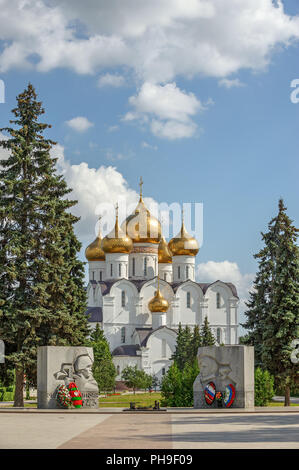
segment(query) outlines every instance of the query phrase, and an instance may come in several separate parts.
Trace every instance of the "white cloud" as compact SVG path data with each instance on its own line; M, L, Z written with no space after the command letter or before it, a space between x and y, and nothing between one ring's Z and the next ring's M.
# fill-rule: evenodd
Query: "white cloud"
M117 74L113 74L107 73L101 76L100 76L97 83L99 87L111 86L112 87L122 87L125 83L125 78L122 76Z
M175 83L169 83L165 85L159 85L147 82L141 86L138 94L129 98L129 102L134 109L133 113L129 111L123 119L128 121L144 119L149 122L152 133L159 137L164 137L170 139L175 139L185 137L191 137L195 132L197 127L191 118L204 108L200 101L196 97L193 93L187 93L179 89Z
M229 88L241 86L240 80L228 78L244 69L263 72L270 63L272 56L278 49L288 47L299 40L299 16L285 14L282 0L150 0L129 0L121 2L117 0L58 0L41 0L37 1L17 0L0 0L0 74L15 69L29 69L45 72L59 68L67 68L79 74L101 74L98 82L99 86L122 86L125 80L118 70L123 70L141 86L136 95L131 97L130 104L136 109L127 113L123 120L147 122L152 133L158 137L173 139L195 136L197 126L192 120L200 108L199 99L190 93L179 90L173 82L178 77L188 78L205 76L219 78L219 85ZM152 104L148 97L152 92L154 96ZM168 95L174 97L173 101L168 99Z
M201 263L197 265L197 279L201 282L214 282L217 280L233 283L236 287L240 301L239 309L241 314L241 322L245 321L242 317L243 314L246 309L245 302L249 297L249 292L251 289L255 274L249 273L242 274L237 263L228 261L217 262L213 261L209 261L205 263Z
M79 117L72 118L71 120L66 121L66 123L69 127L77 132L84 132L89 129L89 128L94 126L95 125L91 122L85 117L83 117L79 116Z
M143 141L141 144L142 149L143 148L145 148L153 150L157 151L156 150L159 148L155 145L152 145L147 142Z
M119 126L117 125L113 125L108 127L108 132L114 132L118 130L119 128Z
M39 1L31 2L20 0L0 0L0 40L4 41L0 61L0 73L17 67L22 68L30 67L43 71L64 67L69 68L78 73L95 73L100 69L125 66L131 68L141 80L162 83L170 82L178 75L188 77L203 75L221 78L227 77L241 69L261 70L269 64L272 55L279 45L288 46L299 37L299 17L286 14L281 0L208 0L150 0L129 0L125 2L98 0L63 0ZM80 34L83 25L85 35ZM37 60L32 61L33 54Z
M234 79L230 79L224 78L220 80L219 79L218 85L229 89L235 87L244 87L245 85L245 84L241 82L238 78Z
M5 160L9 158L10 152L2 147L0 147L0 160ZM8 137L2 133L0 131L0 141L7 140L8 140Z
M63 175L69 187L73 190L67 197L78 201L78 204L71 209L75 215L82 218L76 225L76 232L84 247L94 239L95 235L95 228L97 220L97 215L102 214L101 205L106 203L115 204L116 202L125 201L129 213L132 212L137 204L139 196L135 190L131 189L121 173L111 166L101 166L97 168L90 168L86 162L81 163L73 166L64 156L64 147L59 144L52 148L51 153L53 157L58 158L57 165L58 172ZM154 200L150 198L146 198L145 201L149 206ZM135 186L138 188L138 181Z

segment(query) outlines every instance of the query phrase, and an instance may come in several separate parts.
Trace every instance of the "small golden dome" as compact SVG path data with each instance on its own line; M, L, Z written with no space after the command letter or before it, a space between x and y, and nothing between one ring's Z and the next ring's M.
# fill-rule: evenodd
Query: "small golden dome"
M172 263L172 256L167 243L164 237L163 235L159 244L158 251L158 262L161 263Z
M95 240L86 248L85 252L85 256L88 261L105 261L105 254L101 247L102 238L101 229L99 228L98 234Z
M115 226L111 232L103 238L101 246L102 250L106 253L129 253L132 251L133 245L131 238L127 236L123 230L119 227L118 218L118 205L116 208L116 217Z
M155 291L155 296L149 301L148 306L151 313L158 313L162 312L163 313L167 312L169 305L168 301L163 297L160 291L159 286L159 277L158 279L158 288L156 292Z
M171 239L168 244L168 247L173 256L183 255L192 256L196 256L199 250L199 246L197 240L188 233L185 227L183 217L182 218L182 224L180 232L177 236Z
M151 215L151 214L145 205L142 196L142 183L143 185L142 178L140 180L140 197L139 202L133 214L130 215L126 218L121 227L124 232L132 239L133 243L151 243L156 244L160 242L161 236L161 225L158 219Z

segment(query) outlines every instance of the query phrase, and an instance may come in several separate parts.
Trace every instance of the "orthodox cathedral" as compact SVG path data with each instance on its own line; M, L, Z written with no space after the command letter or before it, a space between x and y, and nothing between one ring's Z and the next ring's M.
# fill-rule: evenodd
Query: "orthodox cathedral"
M183 216L180 232L167 243L161 232L161 224L148 210L143 200L141 179L139 202L135 210L120 226L117 208L114 230L103 238L100 230L97 237L87 248L85 253L89 266L89 282L87 287L88 303L87 315L89 323L94 326L99 323L110 345L117 374L116 380L121 380L122 370L128 365L136 366L161 380L171 363L170 359L175 349L177 332L179 325L193 327L197 325L201 326L207 316L212 331L218 344L238 344L238 296L234 284L217 280L212 283L199 283L195 281L195 258L199 250L198 241L186 231Z

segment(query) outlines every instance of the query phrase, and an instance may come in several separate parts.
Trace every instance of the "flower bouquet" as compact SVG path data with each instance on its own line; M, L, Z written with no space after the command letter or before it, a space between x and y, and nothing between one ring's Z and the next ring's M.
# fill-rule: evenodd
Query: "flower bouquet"
M223 405L223 400L222 402L223 397L221 392L217 392L216 394L216 398L217 406L221 408Z

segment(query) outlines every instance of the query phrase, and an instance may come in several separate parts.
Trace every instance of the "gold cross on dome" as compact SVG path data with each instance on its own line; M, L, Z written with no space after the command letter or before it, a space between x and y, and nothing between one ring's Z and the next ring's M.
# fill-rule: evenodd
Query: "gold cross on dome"
M142 192L143 180L141 175L139 184L140 188L140 199L142 199Z

